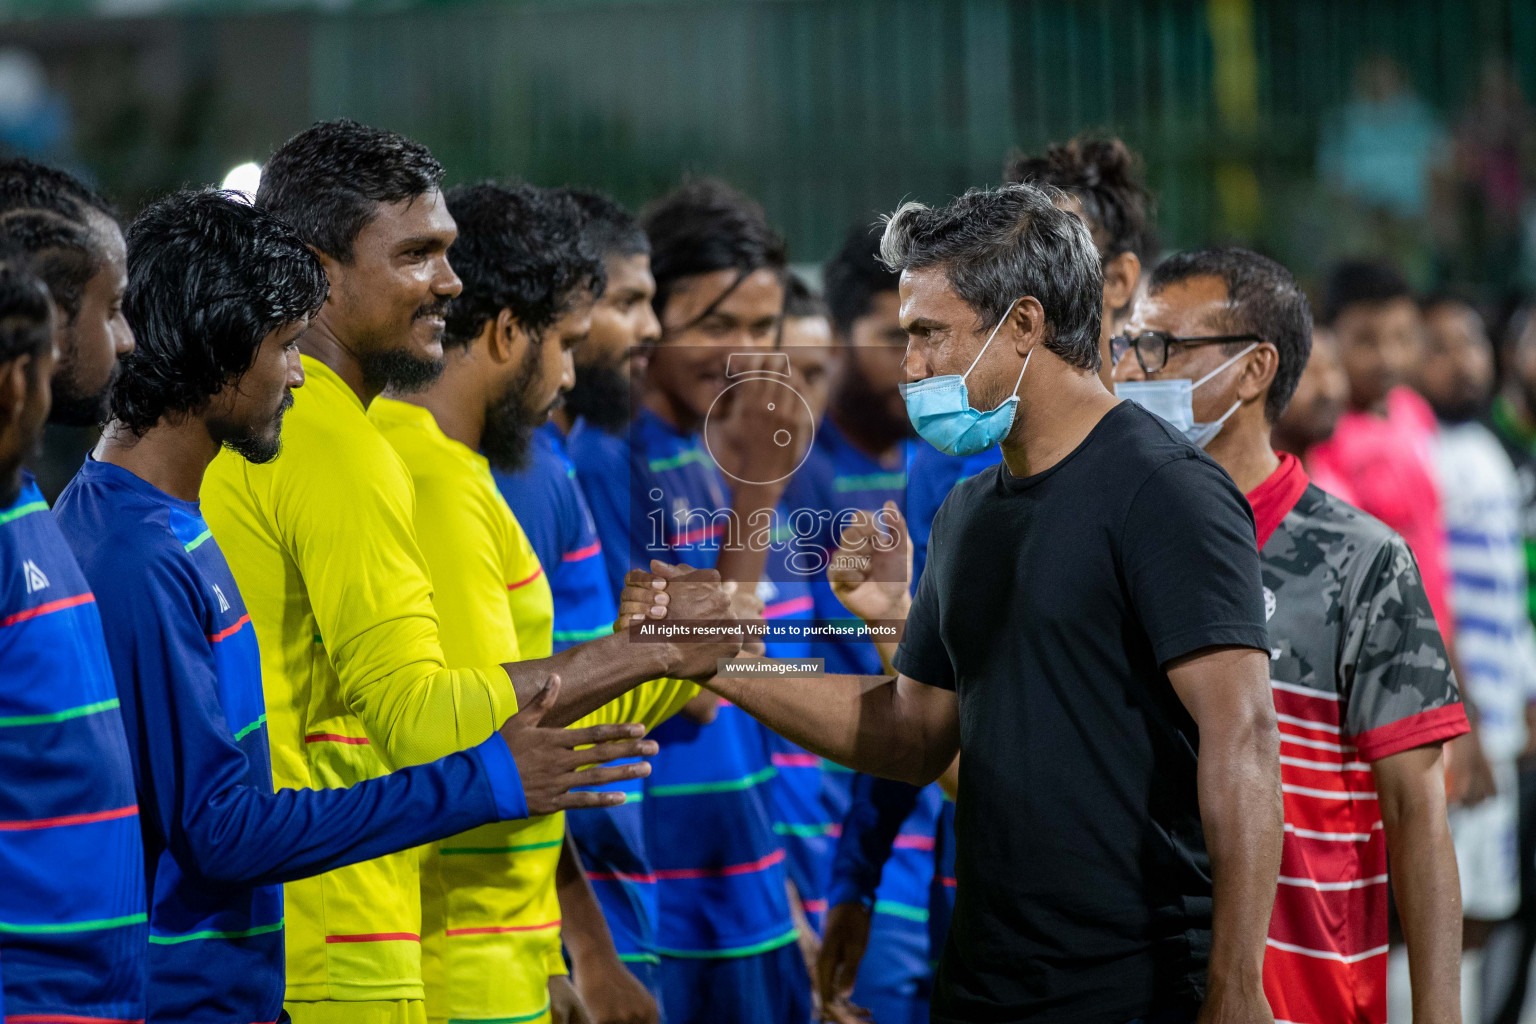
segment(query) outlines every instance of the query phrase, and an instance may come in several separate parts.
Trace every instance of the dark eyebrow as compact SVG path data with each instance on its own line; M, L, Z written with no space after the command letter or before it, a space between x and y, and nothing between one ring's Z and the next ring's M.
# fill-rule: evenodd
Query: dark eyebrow
M445 242L442 235L430 234L431 235L414 236L401 241L397 246L397 251L407 251L418 248L447 247L450 243Z
M948 328L948 324L927 318L920 317L902 325L902 330L909 332L914 329L923 328L931 330L938 330Z

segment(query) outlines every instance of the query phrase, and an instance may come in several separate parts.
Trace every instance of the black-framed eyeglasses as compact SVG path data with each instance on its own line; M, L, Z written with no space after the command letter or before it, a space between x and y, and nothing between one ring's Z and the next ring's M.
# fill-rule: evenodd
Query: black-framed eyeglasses
M1201 336L1178 336L1166 331L1150 330L1133 335L1120 334L1110 338L1110 352L1112 364L1117 365L1126 354L1133 350L1143 371L1149 374L1159 372L1166 366L1170 345L1194 346L1245 341L1263 342L1263 337L1252 333L1229 335Z

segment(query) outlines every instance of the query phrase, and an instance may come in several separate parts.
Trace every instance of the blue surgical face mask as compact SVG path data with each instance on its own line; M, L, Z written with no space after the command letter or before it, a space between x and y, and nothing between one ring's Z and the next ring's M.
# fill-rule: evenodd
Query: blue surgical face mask
M1196 381L1181 378L1139 381L1117 382L1114 387L1116 396L1133 401L1167 421L1180 431L1190 443L1205 448L1220 432L1225 423L1240 407L1241 402L1236 402L1216 420L1203 423L1194 421L1192 405L1193 391L1216 376L1257 347L1255 342Z
M911 423L921 437L940 451L959 456L976 454L998 444L1011 430L1019 400L1018 390L1034 348L1027 354L1013 393L995 408L984 412L970 407L966 380L1016 305L1016 299L989 336L981 350L963 375L943 375L900 386Z

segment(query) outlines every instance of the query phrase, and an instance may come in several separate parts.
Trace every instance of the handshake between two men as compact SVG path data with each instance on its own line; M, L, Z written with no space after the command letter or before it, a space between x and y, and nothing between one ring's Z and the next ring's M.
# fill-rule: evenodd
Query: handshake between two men
M764 605L750 586L726 580L715 570L652 561L650 569L628 572L613 633L544 659L503 665L518 692L520 712L501 729L517 761L531 814L621 804L623 793L591 791L592 787L650 775L650 766L644 762L608 767L610 760L655 754L657 747L639 723L564 728L647 680L666 678L696 680L715 693L742 705L777 731L797 733L808 709L831 699L847 704L848 728L832 730L849 735L790 737L805 745L807 740L845 764L870 745L885 749L888 737L866 737L851 721L865 717L853 707L876 697L889 677L849 677L847 686L802 693L782 674L767 680L728 679L717 672L721 661L763 655ZM861 511L843 529L837 551L836 568L828 573L840 601L863 620L900 621L905 618L912 553L905 525L892 503L879 515ZM888 670L895 643L876 643ZM775 690L771 701L762 702L764 685ZM878 732L878 715L867 718L871 731ZM644 629L665 620L666 628Z

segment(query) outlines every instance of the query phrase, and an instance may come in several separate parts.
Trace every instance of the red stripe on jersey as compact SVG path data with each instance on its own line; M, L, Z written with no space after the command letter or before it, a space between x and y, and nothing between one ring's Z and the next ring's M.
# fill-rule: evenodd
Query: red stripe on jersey
M1384 875L1348 883L1317 883L1324 885L1352 884L1359 888L1323 891L1302 886L1297 878L1279 885L1268 934L1271 939L1312 952L1316 956L1343 958L1358 957L1387 943L1388 888Z
M370 741L365 737L355 737L329 733L317 733L304 736L304 743L313 743L332 742L351 745L369 745Z
M1317 723L1318 727L1332 735L1337 735L1341 722L1339 701L1322 696L1305 695L1296 691L1306 688L1297 686L1282 689L1272 683L1271 690L1273 700L1277 713L1302 722ZM1298 724L1298 728L1306 735L1313 734L1306 727Z
M405 941L420 942L420 936L413 933L367 933L359 934L326 935L325 943L362 943L386 941Z
M127 1019L44 1012L46 1013L13 1014L4 1016L5 1024L144 1024L144 1018Z
M1396 753L1432 743L1440 743L1471 731L1463 706L1458 703L1428 710L1359 734L1354 739L1364 759L1379 760Z
M1309 956L1269 945L1264 954L1264 989L1275 1019L1303 1024L1386 1024L1386 955L1378 955L1350 964Z
M134 804L114 809L39 819L4 821L0 821L0 831L25 831L46 829L63 826L87 824L130 817L138 814L138 805Z
M821 758L817 755L805 753L773 752L771 756L771 763L777 767L800 768L821 768Z
M531 574L525 578L519 581L508 583L506 588L510 591L518 589L532 582L540 577L544 573L541 566Z
M783 861L785 857L785 849L779 848L756 861L742 864L690 869L670 869L658 870L654 872L656 879L672 880L726 877L753 873L764 870Z
M893 849L911 849L923 851L932 851L935 847L935 837L931 835L915 834L907 834L903 833L896 836L893 842Z
M1378 800L1359 794L1347 794L1288 783L1282 778L1285 822L1293 827L1319 833L1334 834L1352 834L1369 833L1380 820ZM1344 795L1355 795L1361 799L1343 799ZM1313 795L1318 792L1327 793L1326 798Z
M217 643L237 633L243 626L251 621L249 614L245 614L234 623L217 633L207 635L208 642Z
M94 595L89 592L52 601L35 607L14 613L0 620L0 628L6 627L69 608L94 602Z
M561 561L567 563L581 561L595 556L601 553L602 549L600 541L595 541L588 546L564 553Z
M493 926L446 929L444 934L451 937L459 936L504 934L526 932L559 927L562 923L559 918L553 921L538 924L519 926Z

